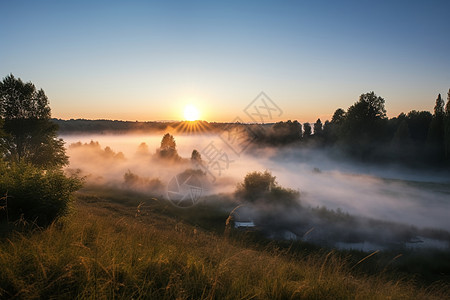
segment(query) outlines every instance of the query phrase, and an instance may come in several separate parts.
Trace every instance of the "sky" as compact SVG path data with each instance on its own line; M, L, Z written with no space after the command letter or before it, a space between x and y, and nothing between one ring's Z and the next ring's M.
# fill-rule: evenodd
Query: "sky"
M26 82L30 81L47 93L54 118L111 119L141 121L182 119L185 105L193 105L199 110L201 120L228 122L238 117L246 121L245 109L262 91L279 107L280 112L263 121L298 120L303 123L329 119L337 108L347 109L364 93L372 91L386 100L387 113L390 118L411 110L432 110L439 92L446 99L450 84L450 1L200 1L12 1L0 0L0 78L11 73Z

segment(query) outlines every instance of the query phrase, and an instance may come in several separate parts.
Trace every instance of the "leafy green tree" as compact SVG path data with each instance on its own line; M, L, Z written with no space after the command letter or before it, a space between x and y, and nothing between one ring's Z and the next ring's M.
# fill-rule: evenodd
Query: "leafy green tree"
M298 203L299 192L279 186L275 177L267 170L263 172L256 171L248 173L245 177L243 182L238 184L235 193L237 197L245 201L254 202L262 202L272 204L288 204L290 205Z
M8 164L0 160L0 195L6 195L7 201L6 209L9 222L21 218L27 221L32 221L38 225L43 226L50 224L56 218L68 212L70 201L73 193L81 187L81 181L76 177L66 177L61 169L52 169L45 171L35 166L23 162Z
M40 167L47 168L60 167L68 163L68 158L65 154L64 144L63 140L57 138L57 133L58 127L50 119L51 113L47 97L42 89L38 90L31 82L25 83L19 78L16 79L12 74L4 78L0 85L0 117L3 121L3 129L6 135L2 138L3 152L3 156L9 160L15 162L27 162Z

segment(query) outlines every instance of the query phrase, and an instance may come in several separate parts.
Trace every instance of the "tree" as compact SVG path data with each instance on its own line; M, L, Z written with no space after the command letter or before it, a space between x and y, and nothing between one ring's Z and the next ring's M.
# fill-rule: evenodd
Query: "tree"
M3 150L3 156L9 160L15 162L27 162L40 167L47 168L60 167L68 163L68 158L65 154L64 144L63 140L57 138L57 133L58 127L50 120L51 112L47 97L42 89L38 90L31 82L25 83L19 78L16 79L12 74L3 79L0 83L0 117L3 121L3 129L6 135L2 138Z
M348 109L344 120L339 131L343 145L350 154L356 158L364 160L370 160L377 159L378 153L382 152L382 144L389 142L392 135L389 134L387 118L386 119L385 99L376 95L373 91L360 95L359 100Z
M314 123L314 135L317 136L322 136L323 130L323 126L321 121L320 118Z
M430 158L436 163L440 161L444 158L445 154L444 133L444 102L441 97L441 94L439 94L436 100L435 104L433 117L430 125L427 140L427 146Z
M421 146L425 144L431 121L433 117L429 111L420 111L411 110L407 115L406 121L407 121L410 132L411 138L414 142Z
M445 114L448 116L450 116L450 88L449 91L447 95L447 102L445 108Z
M376 120L386 119L385 100L381 97L377 96L373 91L368 93L361 95L358 102L357 102L348 109L346 116L347 121L358 122L364 124Z
M263 172L256 171L248 173L245 177L243 182L238 184L235 193L237 197L245 201L254 202L263 202L271 204L286 204L291 205L297 203L298 205L299 192L288 188L284 188L278 185L276 178L267 170Z
M175 139L174 138L171 134L167 133L162 137L161 144L159 151L158 152L160 156L160 157L170 159L179 159L179 156L177 152Z
M450 88L449 91L447 95L447 101L444 112L444 134L445 152L445 157L448 162L450 159Z
M444 115L444 101L442 99L441 94L438 94L438 99L437 97L434 109L434 115L438 117L440 117Z
M7 221L14 221L22 218L41 226L49 225L56 218L65 214L69 211L71 199L74 192L81 187L82 182L77 176L66 177L61 169L52 168L43 173L41 168L23 162L7 164L6 162L0 160L0 195L7 195L7 202L6 209L8 213L7 217ZM3 221L0 214L0 222Z
M344 110L342 108L338 108L334 113L332 118L331 123L338 124L342 123L345 119L346 114Z
M136 152L137 155L141 156L145 156L149 154L149 149L148 145L144 142L142 142L138 147L138 148Z
M304 131L303 132L303 138L307 138L311 136L312 131L310 123L304 123L303 126Z
M391 143L397 157L400 159L404 160L409 159L410 152L409 151L411 147L410 146L411 141L410 137L410 133L406 119L402 119L400 123L395 132Z
M6 151L5 137L5 133L3 129L4 124L4 120L0 117L0 157L2 157Z
M191 158L191 162L195 164L198 164L202 162L201 154L195 149L192 151Z
M266 138L268 143L276 145L277 144L286 144L295 142L300 140L301 136L301 124L296 120L293 121L289 120L287 122L283 122L283 121L275 123L271 128Z
M342 126L345 121L346 117L346 113L342 108L338 108L334 113L332 117L331 122L327 120L324 125L322 133L324 138L324 142L327 144L331 145L341 140L342 136L341 132Z
M171 134L167 133L162 137L160 149L162 150L175 149L176 149L176 143L174 138Z

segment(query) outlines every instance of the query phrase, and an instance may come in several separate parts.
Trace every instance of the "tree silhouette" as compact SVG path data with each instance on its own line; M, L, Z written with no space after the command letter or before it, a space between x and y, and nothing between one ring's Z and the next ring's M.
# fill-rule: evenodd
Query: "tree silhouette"
M438 94L438 99L437 97L434 109L434 115L437 116L443 116L444 114L444 101L442 99L441 94Z
M447 102L445 108L445 113L448 117L450 114L450 88L449 91L447 95Z
M171 134L167 133L162 137L161 144L158 154L159 153L160 157L170 159L179 159L179 158L176 147L176 143L174 138Z
M406 161L406 160L410 159L411 144L410 133L407 121L406 122L406 117L403 113L404 118L402 118L398 127L394 134L392 141L392 146L394 151L396 155L395 157Z
M346 113L342 108L338 108L334 113L332 117L331 122L327 120L324 125L323 128L323 132L322 132L324 139L324 143L330 145L334 144L339 141L342 137L341 133L342 125L345 121Z
M311 136L312 130L310 123L304 123L303 126L304 131L303 132L303 138L309 138Z
M201 163L202 161L201 155L195 148L192 152L191 157L191 162L195 164Z
M301 124L296 120L293 121L289 120L287 122L283 122L283 121L275 123L271 128L270 132L266 138L268 143L273 144L286 144L294 142L299 141L301 137Z
M441 94L439 94L436 100L435 104L433 117L430 125L427 140L427 147L429 154L433 161L437 162L441 160L445 155L444 132L444 102L441 97Z
M425 144L431 121L432 121L432 114L427 111L419 111L413 110L408 113L407 118L408 125L410 132L411 137L414 142L421 146Z
M444 139L445 157L447 161L450 161L450 88L449 91L447 95L447 101L444 112Z
M40 167L48 168L64 166L69 162L65 152L63 139L57 139L57 133L58 127L50 119L51 113L47 97L42 89L38 90L31 82L25 83L19 78L16 79L12 74L4 78L0 85L0 118L4 121L3 128L6 135L2 138L3 150L3 156L11 161L22 162L28 162Z
M331 122L335 124L339 124L343 122L345 119L345 115L346 115L345 111L341 108L338 108L334 113Z
M323 130L323 126L321 121L320 118L314 123L314 135L318 137L322 136Z
M362 159L366 159L379 144L383 142L386 137L387 125L386 111L384 106L385 100L381 97L377 96L373 91L360 96L359 100L348 109L343 126L341 133L352 154L358 156Z

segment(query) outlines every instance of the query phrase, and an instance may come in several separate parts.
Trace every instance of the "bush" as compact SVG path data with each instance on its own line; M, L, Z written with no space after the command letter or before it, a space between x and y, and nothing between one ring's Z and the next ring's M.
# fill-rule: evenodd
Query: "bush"
M152 178L142 177L128 170L123 177L123 187L130 189L135 189L143 191L150 192L156 194L163 192L164 188L163 184L159 178Z
M263 202L271 204L293 204L298 203L299 196L299 192L288 188L281 187L276 181L276 177L274 176L268 171L261 172L255 171L256 172L251 172L246 175L243 182L238 184L235 194L237 197L250 202Z
M26 221L31 221L40 226L44 226L49 224L59 216L64 215L68 210L72 193L81 188L81 181L77 176L66 177L62 170L43 170L26 163L8 164L0 161L0 195L7 198L6 207L9 222L23 217ZM5 219L5 213L0 216Z

